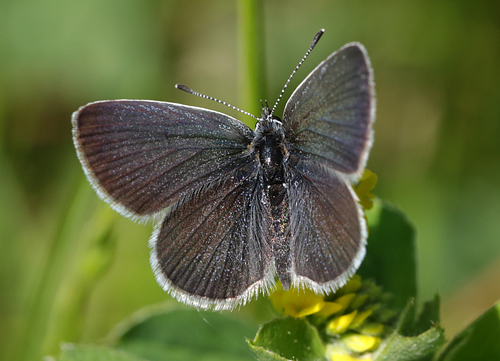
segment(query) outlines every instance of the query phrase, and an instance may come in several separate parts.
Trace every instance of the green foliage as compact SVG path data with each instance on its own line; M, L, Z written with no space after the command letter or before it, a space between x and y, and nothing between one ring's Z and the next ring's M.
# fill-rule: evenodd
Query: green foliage
M325 345L316 328L303 318L286 317L273 320L261 326L253 340L247 338L256 330L246 322L236 320L229 315L195 311L186 309L149 308L142 311L119 325L108 340L109 346L95 346L63 345L61 354L56 361L84 361L88 360L119 361L157 361L169 359L181 360L250 360L254 359L244 342L245 337L251 349L261 361L278 361L295 360L306 361L323 359L325 352ZM385 337L378 349L372 355L373 361L431 361L444 343L444 331L439 325L439 298L437 297L425 304L417 316L417 305L411 299L401 314L393 331ZM500 302L480 317L461 333L455 337L438 357L437 361L494 360L500 358L500 349L498 341L500 334Z
M61 356L57 358L57 361L92 361L96 360L103 361L148 361L144 359L123 351L114 349L113 348L94 346L81 346L68 344L63 346Z
M105 348L87 347L65 347L58 361L88 360L101 360L101 358L91 358L102 354L112 360L145 360L152 361L175 360L181 361L202 360L212 361L253 360L251 352L245 343L245 338L255 333L256 326L235 319L228 315L198 311L190 309L163 308L159 309L146 309L120 324L108 339L110 346Z
M230 315L208 312L200 312L190 309L171 309L146 310L135 317L122 323L110 342L117 348L139 356L151 361L174 360L252 360L251 353L245 342L245 338L251 336L255 333L256 327L250 323L237 320Z
M480 360L500 360L500 302L499 302L482 315L454 338L444 350L438 359L440 361L457 361Z
M415 318L416 308L416 303L411 299L400 317L397 326L393 332L384 339L379 348L373 355L373 360L382 361L421 361L430 360L445 342L444 335L444 331L439 325L439 299L437 296L433 301L427 302L419 316Z
M260 360L316 360L324 358L326 345L330 342L325 335L321 336L319 329L305 318L288 317L275 319L262 325L253 338L257 328L247 321L237 320L229 314L223 314L161 307L145 309L119 325L108 339L108 347L65 347L57 361L90 360L97 355L104 360L141 360L158 361L167 359L186 360L253 360L251 349ZM431 361L445 342L443 330L439 324L439 296L425 303L420 309L415 301L415 287L403 287L398 278L393 279L386 268L395 263L387 258L373 278L381 281L394 298L400 300L406 297L406 305L399 308L400 314L395 324L383 335L381 345L371 354L374 361L402 360L407 361ZM415 270L414 255L407 249L413 249L413 229L399 211L376 201L376 206L369 217L370 223L369 251L366 257L369 265L379 261L382 254L378 248L400 250L392 252L392 256L398 258L397 264L406 264L402 271L414 284ZM497 341L500 335L500 306L496 306L482 316L454 339L439 357L439 361L467 360L477 358L487 360L500 356L500 348ZM366 277L369 269L367 265L363 271ZM381 242L381 234L385 234L385 241ZM396 242L403 242L403 246L395 246ZM383 227L389 227L391 232L384 231ZM245 338L250 347L244 344ZM401 302L392 302L397 306ZM372 236L377 240L372 242Z
M274 320L263 325L259 330L254 340L248 342L250 346L260 360L298 360L311 361L321 359L325 351L325 347L320 337L317 329L309 324L305 319L300 319L289 317Z
M381 345L378 351L374 354L373 359L375 361L420 361L431 360L433 355L435 354L444 343L444 330L438 327L434 327L423 333L417 336L410 337L406 337L396 333L388 337Z
M407 305L408 299L417 297L417 277L415 239L415 231L413 227L402 213L393 207L382 203L378 199L371 210L367 212L369 231L369 236L367 248L367 255L358 272L364 278L370 278L375 280L377 284L393 294L390 304L400 309Z

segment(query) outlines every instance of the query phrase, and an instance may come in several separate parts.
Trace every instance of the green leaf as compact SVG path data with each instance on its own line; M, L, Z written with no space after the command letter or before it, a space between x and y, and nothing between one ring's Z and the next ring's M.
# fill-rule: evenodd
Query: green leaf
M403 336L415 336L421 334L440 322L440 298L437 294L433 300L425 302L419 315L417 316L415 300L411 299L401 314L396 327L396 331Z
M374 354L373 361L426 361L431 359L442 346L445 342L444 331L438 324L439 318L439 297L435 297L432 301L427 302L424 306L420 314L416 318L416 306L414 300L410 300L404 310L401 314L394 332L383 340L379 348Z
M500 302L499 302L483 314L452 340L442 353L438 359L440 361L482 360L488 361L493 360L500 360Z
M303 361L323 359L325 350L321 339L316 328L312 326L304 319L300 319L289 317L276 319L263 325L262 325L253 341L247 340L250 346L260 360L298 360Z
M417 319L413 330L415 334L421 333L427 330L435 324L439 324L440 320L440 299L439 295L436 295L433 300L424 303L422 311Z
M262 361L292 361L291 359L285 358L281 356L270 350L263 347L253 345L251 340L246 339L250 347L254 352L259 360Z
M438 326L436 326L417 336L409 337L395 333L384 340L379 348L375 353L373 357L373 361L414 361L427 360L431 356L435 354L444 343L444 332L442 328Z
M367 248L367 254L358 273L364 278L372 278L386 291L390 291L393 295L388 305L403 310L409 299L417 297L417 290L415 236L415 229L401 212L377 199L372 209L367 214L369 233Z
M114 341L116 347L152 361L175 360L253 360L253 356L245 343L246 337L255 334L256 328L225 314L209 312L199 312L195 310L145 310L120 326L119 332Z
M405 336L415 336L414 330L416 314L416 310L415 299L410 299L407 304L405 308L401 313L395 328L395 332Z
M147 361L146 359L140 358L127 352L106 347L90 346L83 346L68 344L62 346L62 351L61 356L56 359L58 361L92 361L96 360L103 361Z

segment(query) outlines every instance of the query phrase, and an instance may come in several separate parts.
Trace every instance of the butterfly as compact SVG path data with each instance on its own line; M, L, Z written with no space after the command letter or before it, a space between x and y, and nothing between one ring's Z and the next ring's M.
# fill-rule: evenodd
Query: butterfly
M286 291L291 287L306 287L323 294L336 290L354 274L364 257L367 232L362 210L350 183L359 179L364 169L372 143L375 106L373 74L366 50L360 43L349 43L326 58L298 86L286 104L282 119L266 104L254 130L231 116L207 109L166 102L142 100L118 100L93 102L78 109L72 116L74 144L85 174L99 196L120 213L135 220L157 219L150 241L152 268L161 287L183 303L207 309L228 310L244 304L258 294L273 289L278 279ZM292 76L323 34L322 29L316 35L308 51L294 71ZM196 93L185 86L177 86L184 91Z

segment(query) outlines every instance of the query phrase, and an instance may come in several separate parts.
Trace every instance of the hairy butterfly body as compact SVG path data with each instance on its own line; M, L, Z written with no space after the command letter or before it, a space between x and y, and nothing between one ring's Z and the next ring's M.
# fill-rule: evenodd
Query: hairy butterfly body
M150 241L152 266L160 285L181 301L204 308L231 309L246 302L259 292L271 289L278 278L285 289L295 286L310 288L319 293L326 293L343 285L359 266L365 254L366 224L350 182L357 179L363 171L372 142L372 126L375 108L372 71L365 49L361 44L351 42L332 54L315 68L293 93L285 107L283 119L276 117L266 105L254 131L230 116L210 110L165 102L130 100L103 101L88 104L73 114L73 135L77 153L87 177L100 196L119 212L134 219L160 218Z

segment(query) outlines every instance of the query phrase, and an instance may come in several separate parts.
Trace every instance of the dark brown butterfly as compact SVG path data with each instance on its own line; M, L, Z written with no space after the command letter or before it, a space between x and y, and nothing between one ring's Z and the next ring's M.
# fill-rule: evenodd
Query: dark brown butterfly
M319 293L327 293L343 285L359 266L364 256L367 233L364 217L350 183L358 179L364 169L372 142L372 126L375 110L373 75L365 48L360 43L350 43L333 53L316 67L296 89L288 101L281 120L266 104L254 131L238 120L222 113L200 108L165 102L137 100L100 101L88 104L74 113L72 118L74 143L85 173L98 194L118 212L133 219L159 219L150 241L152 266L160 285L182 302L203 308L230 309L245 303L259 292L271 289L279 278L285 290L292 286L309 288ZM304 59L322 35L323 29L316 36ZM195 93L185 86L179 88Z

